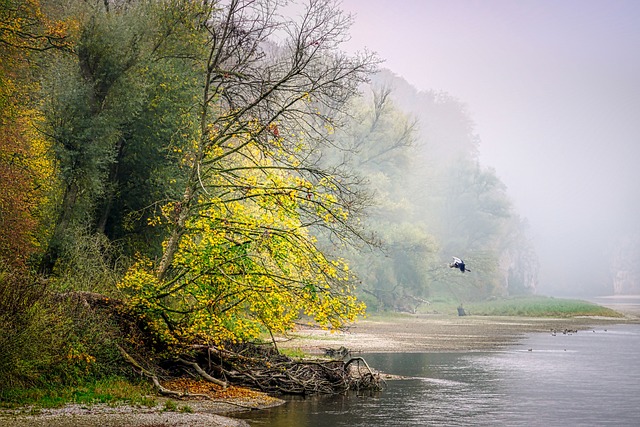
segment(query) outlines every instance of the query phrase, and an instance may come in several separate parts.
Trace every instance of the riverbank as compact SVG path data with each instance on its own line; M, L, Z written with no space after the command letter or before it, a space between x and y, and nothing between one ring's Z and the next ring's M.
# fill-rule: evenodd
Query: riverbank
M300 350L306 353L322 355L326 349L346 348L353 352L460 352L497 350L514 344L525 334L534 332L557 333L606 329L608 325L624 323L640 323L640 314L635 308L621 311L626 315L622 318L586 317L572 318L546 318L491 316L458 316L454 314L432 314L375 316L359 321L343 332L331 332L305 325L301 325L287 337L279 337L278 344L279 349ZM98 405L85 406L70 405L57 409L41 410L34 414L23 408L18 411L0 411L0 427L44 426L59 427L120 427L124 426L143 427L223 426L238 427L249 426L246 422L231 418L234 412L270 407L282 403L279 399L254 392L234 399L173 401L159 398L155 407L141 407Z
M306 353L321 354L327 349L347 348L353 352L448 352L483 351L497 350L513 344L526 333L556 331L560 334L566 330L586 330L604 328L608 325L621 323L640 322L640 318L635 315L627 315L622 318L587 317L569 318L550 318L498 316L464 316L437 314L410 315L376 316L358 322L347 330L342 332L331 332L301 324L291 337L278 343L279 348L298 349Z
M306 325L299 325L297 329L289 338L278 343L279 348L298 349L306 353L321 354L327 349L346 348L354 352L457 352L497 350L516 343L524 334L539 332L544 333L601 329L613 324L628 323L640 323L640 304L635 300L626 299L623 305L618 298L604 298L597 299L597 304L615 310L624 317L605 317L591 316L554 318L546 317L496 316L458 316L453 309L450 313L374 315L358 322L346 330L339 332L332 332Z
M154 397L156 404L152 406L141 406L98 404L88 405L68 404L60 408L44 409L23 408L0 411L0 427L201 427L250 427L245 421L232 418L228 416L234 412L264 409L282 404L282 400L265 394L245 389L241 396L210 400L197 399L179 400L160 397Z

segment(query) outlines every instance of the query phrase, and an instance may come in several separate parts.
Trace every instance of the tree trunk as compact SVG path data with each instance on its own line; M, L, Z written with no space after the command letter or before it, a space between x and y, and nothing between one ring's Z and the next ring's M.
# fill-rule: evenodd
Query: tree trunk
M51 273L60 255L62 247L62 240L70 225L74 208L79 194L79 189L77 185L73 183L68 185L65 191L61 210L55 225L53 233L51 237L47 248L40 263L39 269L42 274L47 275Z
M100 233L105 234L106 227L110 214L113 203L114 196L118 185L118 177L119 165L122 160L124 148L124 138L120 138L117 143L115 149L116 151L116 155L115 159L111 165L107 185L107 189L98 222L97 221L96 230Z
M192 187L188 184L181 202L176 205L176 218L173 226L171 229L170 235L156 271L156 277L160 280L164 279L171 264L185 230L186 222L189 216L189 208L191 205L195 192Z

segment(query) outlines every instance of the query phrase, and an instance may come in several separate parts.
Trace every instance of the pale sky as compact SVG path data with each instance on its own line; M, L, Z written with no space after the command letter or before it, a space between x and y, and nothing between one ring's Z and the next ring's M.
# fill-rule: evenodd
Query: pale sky
M640 0L343 0L343 9L355 15L352 38L345 48L350 51L368 48L385 60L384 67L403 77L419 90L435 90L448 92L466 104L481 140L480 151L483 165L493 167L506 185L520 215L528 219L541 262L540 294L606 294L607 255L612 241L621 233L640 230L640 32Z

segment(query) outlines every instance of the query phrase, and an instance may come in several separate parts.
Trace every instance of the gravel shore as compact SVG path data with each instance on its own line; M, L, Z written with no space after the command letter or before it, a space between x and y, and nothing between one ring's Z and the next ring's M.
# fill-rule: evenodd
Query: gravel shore
M308 326L301 326L287 338L279 338L278 348L299 349L311 354L323 354L326 349L346 348L353 352L462 352L496 350L515 343L526 333L536 332L596 330L605 328L609 325L624 323L640 323L640 312L636 308L624 312L625 318L596 318L592 317L561 319L490 316L462 316L438 314L380 316L360 321L344 332L331 332ZM194 401L178 402L177 406L188 405L189 411L166 412L161 403L155 408L134 408L126 406L111 407L103 405L93 405L89 407L70 405L54 410L43 410L35 415L26 415L24 408L19 415L6 411L0 412L0 427L44 426L51 427L188 427L206 426L211 427L248 427L247 422L231 418L236 410L247 410L247 406L263 408L280 404L281 400L266 396L239 402L218 402Z
M23 427L224 427L249 427L249 424L244 421L218 415L200 412L187 414L169 412L159 413L149 413L143 412L127 413L127 408L117 408L125 412L101 413L94 413L90 414L80 413L72 415L68 414L56 414L32 416L10 417L0 417L0 426Z
M111 406L103 404L85 405L69 404L61 408L39 410L34 414L30 414L30 408L23 408L14 411L10 410L0 411L0 427L186 427L250 427L245 421L232 418L228 415L241 410L262 409L282 404L282 400L265 395L258 395L253 397L229 399L225 401L187 400L174 401L176 406L176 411L167 411L165 403L170 399L157 397L158 404L154 407L134 407L126 405Z

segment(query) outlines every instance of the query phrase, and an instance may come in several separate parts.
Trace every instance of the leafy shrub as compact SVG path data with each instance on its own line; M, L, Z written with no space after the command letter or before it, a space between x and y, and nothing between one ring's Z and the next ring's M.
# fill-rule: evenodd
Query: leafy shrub
M65 297L51 290L51 285L24 272L0 268L0 389L44 384L48 382L76 384L89 378L99 378L119 373L120 357L112 341L117 337L109 321L93 310L89 310L77 299Z
M0 388L36 382L45 371L60 357L61 349L64 345L64 337L52 332L58 330L62 320L45 303L44 296L46 292L45 285L36 283L33 279L22 273L13 272L3 268L0 272Z

